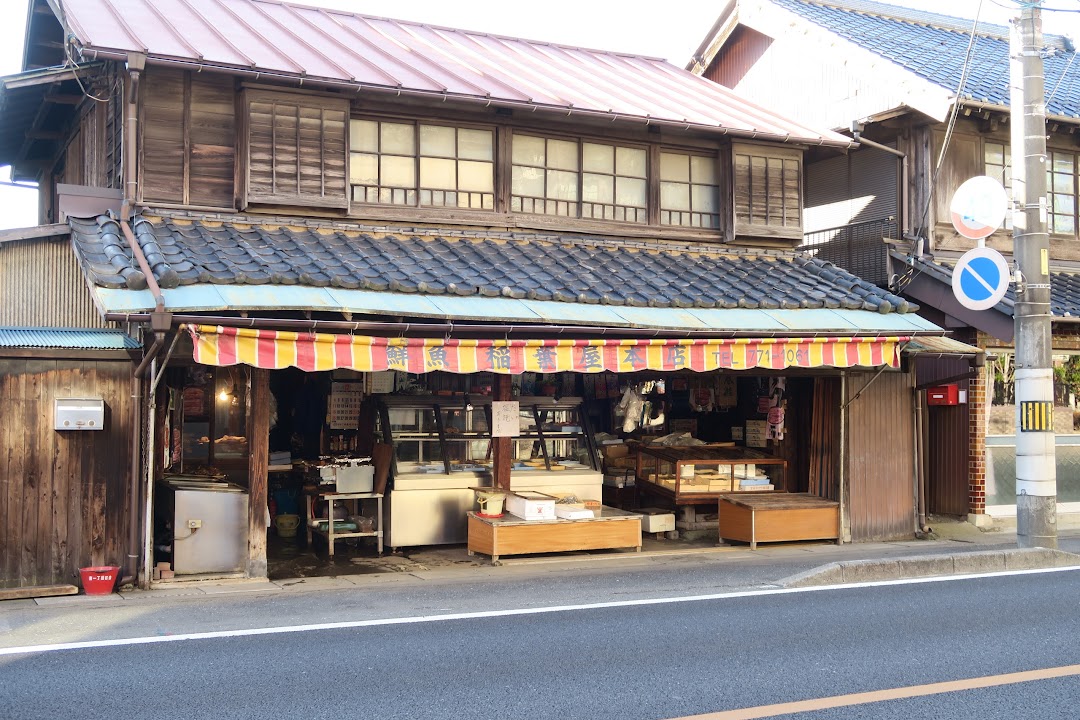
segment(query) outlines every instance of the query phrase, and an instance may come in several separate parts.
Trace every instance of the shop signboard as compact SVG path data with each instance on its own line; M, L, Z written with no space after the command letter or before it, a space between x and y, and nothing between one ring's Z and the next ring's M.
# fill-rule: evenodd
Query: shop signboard
M195 344L194 359L200 364L222 366L243 363L267 369L297 367L308 372L346 367L363 372L399 371L418 374L436 371L470 374L480 372L514 375L525 373L623 373L643 371L686 371L705 372L718 369L782 369L790 367L899 367L900 346L910 338L899 336L786 338L648 339L597 339L575 340L516 339L395 338L261 330L216 326L188 326Z

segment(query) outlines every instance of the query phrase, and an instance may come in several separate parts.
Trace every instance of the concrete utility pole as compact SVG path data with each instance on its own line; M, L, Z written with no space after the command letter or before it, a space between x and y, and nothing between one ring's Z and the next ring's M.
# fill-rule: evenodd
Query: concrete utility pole
M1012 23L1010 38L1011 98L1011 138L1013 173L1014 256L1020 275L1015 306L1015 355L1017 539L1018 547L1057 548L1055 435L1053 429L1053 384L1046 190L1047 169L1041 15L1038 1L1022 8L1020 18Z

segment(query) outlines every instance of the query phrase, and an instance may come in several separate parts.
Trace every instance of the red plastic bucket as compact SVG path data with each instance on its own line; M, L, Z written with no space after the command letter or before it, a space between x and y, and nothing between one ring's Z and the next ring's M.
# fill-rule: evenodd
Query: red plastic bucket
M82 587L87 595L108 595L113 593L120 568L116 566L97 566L97 567L80 568Z

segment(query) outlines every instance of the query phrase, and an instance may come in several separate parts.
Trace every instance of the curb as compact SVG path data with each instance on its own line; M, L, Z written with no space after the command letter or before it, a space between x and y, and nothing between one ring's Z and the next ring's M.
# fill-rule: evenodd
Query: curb
M1080 567L1080 555L1058 550L1038 548L1012 548L1003 550L978 551L945 555L932 555L835 562L787 577L778 584L782 587L794 588L943 576L1064 567Z

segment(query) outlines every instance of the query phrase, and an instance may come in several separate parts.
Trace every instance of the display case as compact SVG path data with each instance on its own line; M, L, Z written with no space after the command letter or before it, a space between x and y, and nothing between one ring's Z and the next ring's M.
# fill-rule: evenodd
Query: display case
M758 450L732 446L703 445L697 446L662 447L648 446L641 448L638 457L636 476L639 489L674 501L674 504L715 504L720 494L780 491L785 489L787 461Z
M467 534L466 513L476 505L473 488L492 486L491 397L458 394L450 396L384 396L378 414L383 441L393 446L392 484L388 499L387 535L390 547L465 543ZM580 500L601 498L602 481L596 449L581 398L539 397L519 397L519 436L512 439L511 490L535 490L554 495L576 495Z

